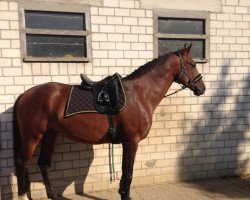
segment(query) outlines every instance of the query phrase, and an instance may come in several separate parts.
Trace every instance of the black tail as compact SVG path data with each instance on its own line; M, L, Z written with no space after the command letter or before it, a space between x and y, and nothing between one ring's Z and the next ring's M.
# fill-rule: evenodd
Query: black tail
M17 158L18 157L19 149L20 151L21 142L21 138L18 122L17 118L17 114L16 110L17 104L21 96L22 95L20 95L15 102L13 109L13 136L14 144L13 142L14 146L13 145L14 149L14 158Z
M19 125L17 117L17 105L22 95L20 95L17 99L14 105L13 110L13 135L14 143L13 141L14 147L14 161L17 179L18 187L18 195L22 196L28 192L30 191L30 185L28 173L21 162L20 163L19 155L22 141L20 132L19 127Z

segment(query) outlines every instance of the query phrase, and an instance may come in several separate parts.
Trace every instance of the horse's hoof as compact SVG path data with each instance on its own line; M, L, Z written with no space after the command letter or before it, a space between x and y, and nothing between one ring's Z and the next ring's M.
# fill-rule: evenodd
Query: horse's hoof
M18 196L18 200L29 200L28 196L26 195L21 195L23 196Z
M126 198L121 197L121 200L131 200L133 198L129 197L124 197Z
M53 194L48 195L48 198L52 200L60 200L64 198L62 196L58 196L58 195L53 193Z
M57 196L58 195L54 195L47 198L50 198L48 199L55 200L60 200L62 198Z
M131 197L127 195L121 194L121 200L131 200L132 198Z

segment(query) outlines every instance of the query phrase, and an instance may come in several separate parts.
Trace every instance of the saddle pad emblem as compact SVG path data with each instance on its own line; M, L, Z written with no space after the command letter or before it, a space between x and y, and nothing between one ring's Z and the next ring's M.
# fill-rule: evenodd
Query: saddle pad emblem
M84 89L79 85L73 85L72 88L68 98L68 102L65 109L65 116L66 118L76 114L91 113L99 113L95 110L94 103L94 96L92 90L88 90ZM122 85L120 85L119 90L119 97L118 110L119 112L123 110L123 109L126 105L126 96Z

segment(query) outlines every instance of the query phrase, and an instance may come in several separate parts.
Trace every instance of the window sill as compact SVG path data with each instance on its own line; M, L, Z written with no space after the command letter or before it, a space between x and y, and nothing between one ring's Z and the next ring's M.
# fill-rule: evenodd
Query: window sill
M42 57L24 57L23 60L25 62L90 62L90 58L58 58Z
M208 61L208 59L207 58L201 59L194 59L196 58L193 59L195 63L207 63Z

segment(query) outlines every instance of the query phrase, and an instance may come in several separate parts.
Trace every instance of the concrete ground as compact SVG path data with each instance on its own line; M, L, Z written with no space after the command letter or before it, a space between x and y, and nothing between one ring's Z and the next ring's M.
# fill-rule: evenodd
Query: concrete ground
M227 178L213 179L194 181L178 183L174 182L170 182L162 184L148 186L138 187L131 187L131 196L133 200L250 200L250 177L234 177L232 178ZM117 190L107 190L105 191L91 192L84 194L81 196L77 195L71 196L67 196L62 199L69 200L69 199L74 200L119 200L120 197Z

